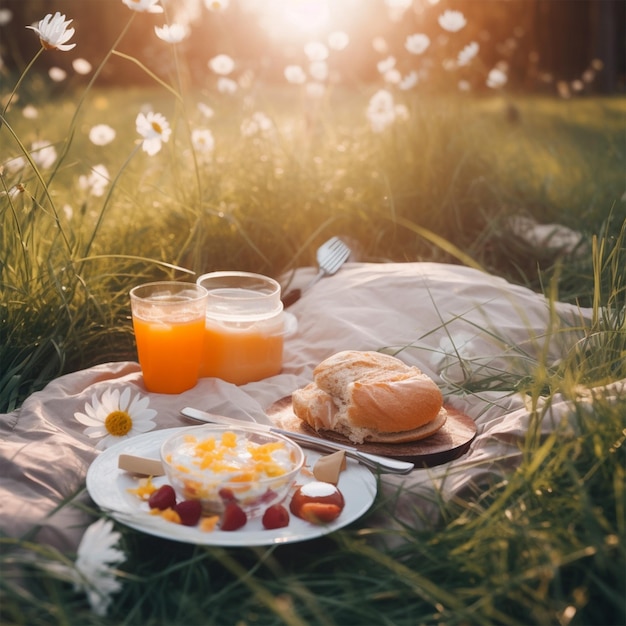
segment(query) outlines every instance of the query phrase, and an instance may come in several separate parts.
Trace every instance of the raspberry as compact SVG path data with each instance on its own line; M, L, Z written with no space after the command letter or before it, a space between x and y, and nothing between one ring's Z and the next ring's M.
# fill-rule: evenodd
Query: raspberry
M162 486L150 495L148 502L150 508L154 509L165 510L169 508L174 508L176 505L176 496L174 488L167 484Z

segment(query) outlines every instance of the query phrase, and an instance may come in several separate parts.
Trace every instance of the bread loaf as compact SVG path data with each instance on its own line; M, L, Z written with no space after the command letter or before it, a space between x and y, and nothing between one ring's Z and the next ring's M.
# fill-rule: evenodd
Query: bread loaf
M372 351L342 351L321 362L314 370L314 381L305 387L294 392L292 396L292 406L296 416L317 431L329 431L342 434L354 443L371 442L399 443L418 440L431 435L442 427L446 420L442 394L434 381L415 366L408 366L398 358Z

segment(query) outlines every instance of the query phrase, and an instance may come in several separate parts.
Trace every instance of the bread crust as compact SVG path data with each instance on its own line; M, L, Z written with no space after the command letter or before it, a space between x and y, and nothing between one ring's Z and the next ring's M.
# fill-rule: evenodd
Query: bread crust
M314 381L302 389L295 391L292 396L292 406L297 417L318 431L329 431L343 434L356 444L365 441L395 443L413 441L429 436L441 428L447 419L441 392L435 383L417 367L407 365L395 357L376 352L360 351L342 351L321 362L314 370Z

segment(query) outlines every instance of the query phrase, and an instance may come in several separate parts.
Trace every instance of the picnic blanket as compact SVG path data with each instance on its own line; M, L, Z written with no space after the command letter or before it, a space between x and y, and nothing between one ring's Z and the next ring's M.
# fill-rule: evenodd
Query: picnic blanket
M488 274L462 266L432 263L348 263L334 276L319 281L288 309L297 322L297 329L285 340L283 372L276 376L239 387L213 378L202 378L196 387L177 396L148 393L143 385L140 368L136 362L111 362L62 376L28 398L18 410L0 416L0 533L15 537L34 532L36 541L49 543L69 552L76 548L86 525L93 520L85 506L61 506L84 486L88 467L99 452L74 415L109 388L148 396L150 408L156 410L156 428L170 428L191 423L179 413L182 407L191 406L232 417L267 422L266 408L311 381L313 368L323 359L340 350L386 350L412 365L417 365L440 385L447 403L474 419L479 431L466 455L435 468L417 469L407 476L382 476L380 495L392 500L397 518L412 524L436 524L437 510L431 502L435 490L447 497L466 494L511 470L520 460L520 444L528 430L530 414L523 397L509 391L482 390L474 393L464 392L460 386L504 376L518 377L532 373L536 358L553 364L564 357L582 336L582 328L591 312L568 304L547 302L541 295ZM558 420L567 419L568 404L556 396L540 426L548 433ZM315 268L301 268L296 272L292 286L305 285L315 273ZM367 523L388 524L390 517L379 515ZM89 505L89 494L83 493L77 501ZM624 380L615 387L624 388Z

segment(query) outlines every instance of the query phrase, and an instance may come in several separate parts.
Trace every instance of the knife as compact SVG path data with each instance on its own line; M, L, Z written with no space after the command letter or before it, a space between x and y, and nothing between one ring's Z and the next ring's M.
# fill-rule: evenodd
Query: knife
M414 468L414 464L409 462L399 460L359 451L356 447L338 443L302 433L293 432L264 424L244 422L240 420L210 413L190 407L186 407L181 410L182 415L204 422L234 426L238 427L255 428L262 431L283 435L301 444L306 447L328 451L343 450L350 457L369 467L382 473L409 474Z

